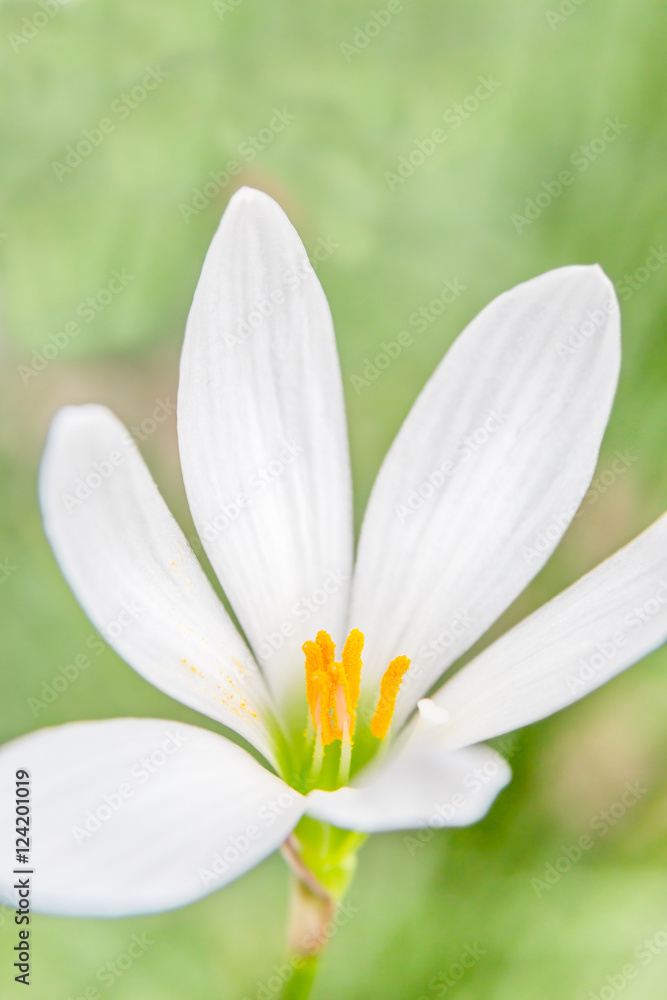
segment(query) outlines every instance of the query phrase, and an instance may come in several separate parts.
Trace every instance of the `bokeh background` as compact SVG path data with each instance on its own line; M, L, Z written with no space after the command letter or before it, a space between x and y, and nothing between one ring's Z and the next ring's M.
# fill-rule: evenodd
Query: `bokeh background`
M667 255L667 7L659 0L417 0L307 4L291 0L74 0L66 5L7 0L0 5L0 315L1 607L0 737L5 741L38 727L84 718L154 715L216 726L151 688L108 648L49 705L34 705L62 666L84 649L92 630L60 574L43 536L36 498L36 471L49 419L62 403L101 401L139 428L159 400L174 400L184 321L205 251L231 193L243 182L267 190L286 208L311 252L327 243L318 271L334 314L348 404L358 518L384 453L419 390L454 337L485 303L510 286L556 265L599 261L616 284L622 303L624 367L594 487L549 565L499 623L496 633L546 600L646 527L667 505ZM332 941L313 997L532 1000L604 1000L623 965L633 962L640 971L621 991L628 1000L664 1000L667 965L667 653L659 651L587 700L505 743L516 778L479 827L417 840L401 834L374 837L364 847L346 921ZM276 856L235 884L184 910L131 920L89 921L37 917L34 926L33 1000L74 1000L95 986L106 1000L258 999L282 953L288 874ZM173 416L140 444L150 466L186 533L192 531L179 472ZM0 908L0 993L22 996L10 970L14 934L10 913ZM360 385L366 363L405 328L415 339L377 378ZM96 972L125 951L132 934L147 934L151 947L123 974L101 982ZM448 280L465 289L418 333L408 317L437 297ZM549 884L544 876L583 834L592 836L593 847ZM437 127L448 136L398 181L398 167ZM78 164L68 152L106 117L114 125ZM618 805L626 783L640 783L638 802L624 809ZM131 276L121 294L104 293L115 270ZM82 333L43 351L77 317ZM457 961L467 948L478 956L459 982ZM99 307L88 322L79 308L91 295ZM228 183L221 174L232 159L242 168ZM280 132L270 129L276 109L288 120ZM555 182L564 169L573 177L560 193ZM481 77L489 94L475 102ZM154 90L140 90L150 69Z

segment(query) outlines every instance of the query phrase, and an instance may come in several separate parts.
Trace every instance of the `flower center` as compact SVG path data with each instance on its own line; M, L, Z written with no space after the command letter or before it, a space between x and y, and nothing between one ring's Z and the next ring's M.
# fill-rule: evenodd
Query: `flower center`
M302 647L305 654L306 695L316 737L314 766L321 764L324 747L337 740L341 740L341 773L349 772L349 763L356 722L356 712L359 699L362 662L361 655L364 644L364 635L359 629L353 629L345 641L340 662L335 660L335 645L329 634L322 630L317 633L315 641L307 640ZM389 729L402 679L411 661L407 656L400 656L391 661L381 680L379 700L370 724L370 732L379 740L384 739Z

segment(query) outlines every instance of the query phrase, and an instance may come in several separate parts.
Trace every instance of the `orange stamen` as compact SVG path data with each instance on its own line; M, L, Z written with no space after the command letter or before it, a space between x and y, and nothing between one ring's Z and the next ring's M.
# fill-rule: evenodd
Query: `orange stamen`
M323 630L319 630L316 636L316 642L322 651L323 663L324 669L328 672L331 665L334 661L335 655L335 645L329 634Z
M315 717L319 717L319 724L315 722L316 730L320 736L323 747L330 743L336 738L331 720L332 696L330 677L326 673L318 674L316 676L316 683L319 689L316 704L316 710Z
M325 656L321 645L317 642L307 641L302 648L306 656L306 695L311 715L316 732L321 741L323 746L331 742L334 738L330 715L332 703L331 678L325 664Z
M411 662L407 656L400 656L391 661L381 680L380 695L375 712L370 724L371 733L379 739L384 739L391 723L398 693L403 677Z
M363 633L354 628L348 636L343 649L341 662L335 661L335 645L329 634L323 630L318 631L315 641L307 641L302 646L306 659L306 696L317 738L320 756L323 747L336 740L342 740L341 763L346 755L348 767L359 699L362 664L361 656L365 641ZM371 732L379 739L384 739L391 723L401 682L411 662L407 656L400 656L391 661L381 681L379 701L370 724Z
M344 645L342 656L342 664L349 691L349 699L346 698L350 715L352 716L357 707L360 691L360 681L362 665L361 654L365 640L363 633L357 629L352 629Z
M315 675L323 670L322 652L319 646L314 642L308 640L303 644L302 648L306 658L305 664L306 680L306 696L310 711L313 718L313 723L317 726L315 715L315 704L317 696L319 692L319 685L315 685Z

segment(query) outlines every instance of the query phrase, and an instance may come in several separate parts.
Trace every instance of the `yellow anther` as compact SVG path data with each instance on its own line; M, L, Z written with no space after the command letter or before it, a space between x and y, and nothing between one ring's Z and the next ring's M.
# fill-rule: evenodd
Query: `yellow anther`
M319 686L315 684L315 674L323 672L323 660L321 648L315 642L308 640L303 644L302 648L306 658L305 664L306 680L306 695L308 704L315 724L314 708L316 699L319 692Z
M358 699L359 677L361 666L360 652L363 645L363 635L355 630L348 639L343 652L343 662L335 662L335 645L328 632L321 630L317 633L315 641L307 641L302 647L306 657L306 694L314 726L323 746L334 740L351 739L354 729L356 704ZM347 668L352 672L352 690L348 679Z
M316 642L322 652L324 669L328 671L335 658L335 645L329 634L323 630L319 630L316 636Z
M320 755L323 747L335 740L342 740L341 770L344 756L348 770L360 691L362 661L361 656L365 641L363 633L357 629L352 629L344 645L341 662L335 661L335 645L329 634L323 630L318 631L315 641L304 642L307 700L314 726ZM379 702L370 725L371 731L378 739L383 739L389 729L402 679L411 662L406 656L399 656L390 663L381 681Z
M317 642L308 641L301 646L306 657L306 696L316 733L324 747L335 739L331 716L331 710L335 707L331 673L331 661L327 662L335 649L327 633L322 632L317 635ZM321 637L326 637L331 647L331 651L324 640L320 641Z
M315 673L314 678L314 686L317 692L313 715L316 731L321 740L322 746L326 746L336 738L331 719L331 711L333 702L330 679L327 673Z
M381 680L380 695L375 712L370 724L371 733L379 739L385 739L394 711L399 688L403 677L411 662L407 656L400 656L391 661Z
M351 715L356 709L359 698L362 663L361 654L365 641L363 633L357 629L352 629L344 645L342 656L342 664L349 691L348 710Z

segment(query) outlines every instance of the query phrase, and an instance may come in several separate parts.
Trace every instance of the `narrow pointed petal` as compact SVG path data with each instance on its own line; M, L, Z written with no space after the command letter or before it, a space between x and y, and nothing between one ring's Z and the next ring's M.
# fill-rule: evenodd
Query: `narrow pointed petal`
M599 268L574 266L548 272L500 296L484 309L455 342L411 410L379 473L363 524L353 587L351 622L366 634L364 682L376 687L383 669L396 655L405 654L413 661L399 694L395 719L402 720L443 672L485 632L543 566L567 528L591 481L616 387L620 359L619 312L613 286Z
M351 570L352 517L349 457L341 380L332 323L326 299L299 238L279 206L263 193L243 189L233 197L207 254L188 321L180 372L178 426L185 485L194 520L213 566L273 690L280 700L303 691L303 641L323 627L342 641Z
M45 529L62 570L79 602L103 637L138 673L169 695L237 731L274 762L269 726L271 701L255 662L204 574L184 536L161 497L130 436L121 423L104 406L67 407L56 416L50 432L40 474L40 496Z
M667 513L628 545L511 630L475 658L435 694L431 703L439 708L444 742L456 748L511 731L550 715L590 693L664 643L667 638ZM438 718L436 710L431 708L432 718Z
M187 904L234 880L277 848L298 822L306 800L254 760L247 752L216 733L159 719L127 719L74 723L33 733L5 745L0 751L0 793L5 804L15 799L15 771L26 768L30 774L31 835L30 866L33 871L31 904L36 910L64 915L110 917L162 911ZM15 849L14 813L8 807L0 815L0 894L16 902L15 876L8 871Z
M392 747L386 758L362 771L351 787L341 788L333 792L311 791L307 797L307 815L342 828L370 833L413 828L466 826L478 821L487 813L497 795L509 782L512 773L506 761L488 746L477 746L451 752L440 740L441 729L421 719L406 743Z

